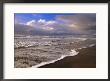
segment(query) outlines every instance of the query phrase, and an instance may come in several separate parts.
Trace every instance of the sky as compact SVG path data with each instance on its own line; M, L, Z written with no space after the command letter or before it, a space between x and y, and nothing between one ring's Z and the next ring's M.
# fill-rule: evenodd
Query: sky
M64 34L66 35L70 34L75 35L79 34L84 35L95 35L96 33L96 14L94 13L15 13L14 16L14 25L15 33L20 34L31 34L38 35L42 34L43 35L58 35L56 34L60 35Z

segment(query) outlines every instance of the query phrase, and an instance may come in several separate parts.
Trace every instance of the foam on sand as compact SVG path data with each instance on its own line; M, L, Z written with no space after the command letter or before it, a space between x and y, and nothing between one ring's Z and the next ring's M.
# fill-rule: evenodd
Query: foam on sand
M81 49L91 47L95 46L95 44L91 44L88 46L84 46L80 48L77 49Z
M91 45L88 46L90 47L95 46L95 44L91 44Z
M33 68L37 68L48 64L53 63L62 59L68 56L74 56L78 54L80 52L77 52L73 49L72 49L69 55L63 55L59 58L58 59L47 62L43 62L37 65L30 67Z

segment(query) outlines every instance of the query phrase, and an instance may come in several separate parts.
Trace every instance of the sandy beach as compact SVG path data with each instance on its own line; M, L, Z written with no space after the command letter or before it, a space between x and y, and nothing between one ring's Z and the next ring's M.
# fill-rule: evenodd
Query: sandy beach
M66 57L63 59L59 61L57 61L54 63L49 64L39 67L42 68L96 68L96 46L91 47L85 48L78 50L76 51L79 51L79 54L75 56L72 56Z
M96 66L96 47L95 49L96 41L96 13L35 13L33 17L33 13L20 13L16 13L14 17L15 17L14 20L18 22L14 22L14 67L17 68L95 68ZM20 20L19 18L20 15Z

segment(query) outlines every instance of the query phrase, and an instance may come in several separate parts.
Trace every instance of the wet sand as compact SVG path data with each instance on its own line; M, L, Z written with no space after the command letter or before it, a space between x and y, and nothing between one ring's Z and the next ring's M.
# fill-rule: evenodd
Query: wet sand
M80 52L79 53L78 55L74 56L65 57L65 58L59 61L57 61L54 63L49 64L39 67L40 68L96 68L96 46L94 46L92 47L84 48L76 51Z

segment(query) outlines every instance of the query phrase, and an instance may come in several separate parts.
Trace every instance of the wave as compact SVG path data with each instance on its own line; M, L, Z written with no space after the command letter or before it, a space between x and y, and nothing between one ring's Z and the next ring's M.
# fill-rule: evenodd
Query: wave
M29 68L37 68L48 64L55 63L57 61L64 59L66 57L70 56L74 56L78 54L78 53L80 53L75 50L80 49L91 47L95 46L95 44L92 44L88 46L84 46L80 48L74 49L71 50L69 55L63 55L59 58L58 59L46 62L43 62L37 65L35 65Z
M95 44L91 44L91 45L88 46L90 47L95 46Z
M59 58L58 59L46 62L43 62L37 65L30 67L33 68L37 68L48 64L53 63L60 60L65 58L66 57L70 56L74 56L78 54L80 52L76 52L75 49L72 49L70 53L70 55L63 55Z
M95 46L95 44L91 44L88 46L84 46L80 48L77 49L81 49L91 47Z
M49 42L34 42L29 41L25 42L18 42L14 43L14 48L27 47L35 46L39 46L43 45L45 46L48 45L49 46L53 43Z

